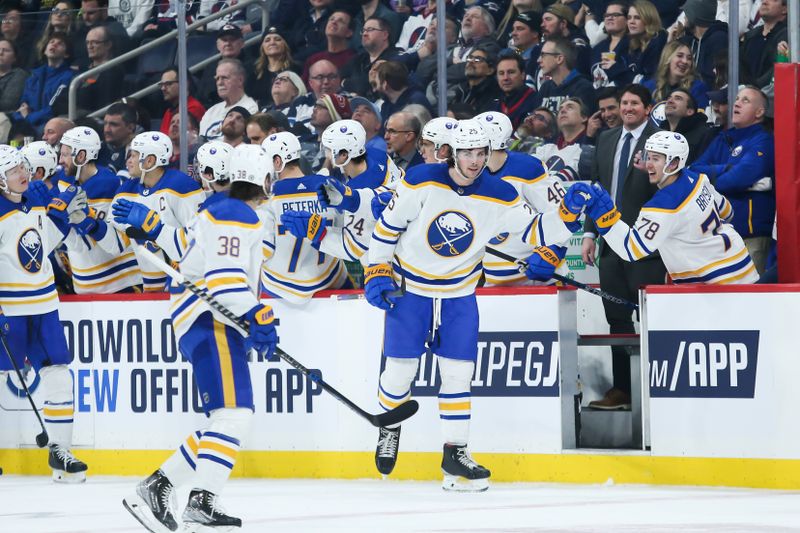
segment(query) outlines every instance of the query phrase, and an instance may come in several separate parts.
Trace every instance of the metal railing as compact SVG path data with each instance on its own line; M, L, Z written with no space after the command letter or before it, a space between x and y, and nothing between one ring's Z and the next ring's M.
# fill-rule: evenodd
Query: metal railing
M110 60L105 63L80 74L71 81L68 92L68 117L72 120L77 119L77 91L85 80L115 66L122 64L164 43L177 38L178 30L177 29ZM269 12L275 0L243 0L235 5L225 8L185 27L187 33L206 26L209 22L223 17L231 13L245 9L252 5L254 5L262 10L262 30L268 29ZM217 53L189 67L190 72L195 72L220 58L221 54ZM126 96L130 98L140 98L158 90L157 82ZM261 33L245 40L245 48L262 40ZM91 117L102 116L106 110L110 104L87 115Z

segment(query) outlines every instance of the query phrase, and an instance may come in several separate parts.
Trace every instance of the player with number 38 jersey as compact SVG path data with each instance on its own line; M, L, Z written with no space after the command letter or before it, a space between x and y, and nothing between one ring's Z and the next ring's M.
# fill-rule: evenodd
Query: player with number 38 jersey
M633 228L621 221L619 213L607 192L597 185L589 186L583 183L575 183L569 190L565 202L574 198L588 200L586 213L596 221L599 230L607 244L625 261L637 261L659 250L665 266L675 283L731 284L736 283L752 283L758 280L757 272L741 237L727 221L733 219L732 205L714 189L707 176L684 169L689 152L688 143L682 135L671 132L656 132L645 143L649 180L660 189L642 208Z

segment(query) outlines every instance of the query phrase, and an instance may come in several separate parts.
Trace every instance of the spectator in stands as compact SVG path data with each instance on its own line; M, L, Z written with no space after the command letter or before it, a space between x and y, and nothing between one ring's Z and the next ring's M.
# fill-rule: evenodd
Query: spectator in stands
M126 149L137 132L137 124L138 118L136 108L124 102L116 102L109 107L104 115L102 136L104 140L98 156L97 163L102 166L106 166L116 173L125 169Z
M305 62L302 79L308 81L309 66L322 58L330 61L341 70L356 56L355 50L350 47L350 41L353 36L354 24L351 13L343 9L336 9L330 15L325 26L326 48L310 56Z
M17 66L17 55L14 43L6 38L0 38L0 113L12 113L18 109L26 80L29 74L24 70Z
M408 86L409 72L403 64L395 61L385 61L377 67L376 71L378 86L378 92L385 98L381 107L381 115L388 117L401 110L408 104L416 103L429 108L430 104L423 93L418 89Z
M133 2L121 0L109 1L109 7L108 11L109 15L118 21L126 30L128 35L134 43L138 43L145 32L146 24L150 22L153 11L158 11L158 8L154 9L155 0L137 0ZM188 2L187 11L195 11L192 4ZM157 3L162 6L165 2L161 0ZM175 12L174 7L171 11ZM168 6L170 2L166 2Z
M400 50L390 44L390 27L387 21L379 17L374 16L367 19L362 29L361 40L363 47L363 51L341 71L343 81L342 86L346 91L362 95L366 95L369 90L369 71L373 63L380 60L391 60L399 55Z
M732 225L742 237L760 275L764 272L775 215L775 203L774 182L775 171L773 135L763 127L768 107L768 99L758 87L746 86L739 91L734 106L732 127L717 136L705 151L691 167L694 171L706 173L717 190L730 201L734 212Z
M727 47L728 31L727 23L716 20L717 3L712 0L687 0L683 7L687 22L684 35L680 40L690 47L694 63L703 82L708 86L713 86L714 81L713 66L713 55L716 50Z
M245 128L246 136L250 144L255 144L259 145L270 135L279 131L283 131L273 115L261 112L251 115L247 120Z
M277 9L273 10L270 20L279 28L286 31L285 35L296 60L302 62L315 53L325 49L325 29L328 18L331 14L334 0L309 0L306 4L295 0L280 0ZM292 16L287 14L294 12L297 6L302 6L305 11L299 16Z
M528 11L519 14L513 20L510 33L511 39L510 45L522 58L526 62L533 60L535 61L541 48L540 38L541 34L542 17L540 13L535 11Z
M296 73L289 71L285 71L278 74L272 84L271 91L272 103L264 108L268 111L273 110L278 110L286 113L294 100L300 96L304 96L308 93L305 85Z
M421 46L416 50L408 51L400 56L400 60L406 64L409 69L414 71L417 79L422 86L428 86L436 74L437 24L437 19L433 18L430 23ZM454 50L458 39L458 27L455 19L447 16L445 26L445 35L447 47L447 63L451 65Z
M179 101L179 79L177 67L169 67L162 72L160 83L158 84L167 107L162 118L160 129L161 132L169 135L169 131L172 117L178 113ZM187 75L188 84L187 105L188 113L195 117L198 123L202 118L205 113L206 109L197 99L192 96L193 89L191 76Z
M586 127L589 116L589 107L577 97L570 97L561 102L556 121L559 133L555 141L557 148L561 149L567 146L575 144L582 145L587 144L591 144L591 140L586 136Z
M423 44L427 36L431 21L435 19L436 15L436 0L426 0L426 5L419 11L411 14L404 22L400 35L396 43L397 47L405 52L410 52L418 50ZM400 12L399 8L395 7L396 11Z
M66 131L76 126L74 123L68 119L63 117L56 117L48 120L43 129L42 140L47 143L58 151L61 138Z
M776 57L778 43L787 39L787 11L786 0L762 0L758 12L763 22L762 26L753 29L746 33L741 40L740 49L741 79L743 83L750 84L763 88L772 82L774 65Z
M366 44L361 40L362 30L366 25L369 19L375 17L383 19L388 25L388 30L387 39L390 44L396 43L399 38L404 21L404 17L393 11L380 0L359 0L362 9L355 15L354 22L354 34L351 41L353 46L357 49L366 48Z
M117 21L108 15L108 0L81 0L80 21L72 39L72 48L76 53L72 64L81 65L89 64L88 51L86 47L87 36L90 30L99 26L106 27L108 37L111 41L113 52L118 55L125 53L130 49L130 41L126 29Z
M627 22L629 41L628 61L631 74L630 81L634 81L640 76L645 79L655 75L663 48L667 40L667 34L662 27L658 11L650 0L635 0L629 8Z
M417 149L418 140L421 132L421 123L412 113L399 112L390 116L387 121L384 136L387 146L387 151L397 166L406 171L411 167L420 164L425 164Z
M662 129L679 133L685 137L689 145L690 150L687 164L691 164L705 149L711 140L712 134L711 129L707 122L707 118L704 113L699 112L696 101L686 89L674 89L667 98L665 108L666 120L659 125Z
M350 100L350 105L353 112L352 119L357 121L364 127L366 134L366 148L375 148L384 151L388 149L385 141L380 133L382 129L383 122L380 108L374 103L363 97L355 97Z
M679 41L674 41L667 44L664 48L655 77L643 81L642 84L651 91L655 102L664 101L673 89L681 88L688 91L696 101L700 109L704 109L707 104L707 98L706 93L708 89L698 74L693 63L691 51L687 45Z
M596 98L594 89L589 81L581 75L575 67L577 55L577 50L573 43L563 38L557 37L551 37L544 43L538 61L541 73L550 78L542 84L534 99L534 107L547 107L556 113L562 101L569 97L577 97L589 107L592 113L596 106Z
M337 94L341 89L341 77L338 70L334 64L327 60L322 59L311 65L309 72L309 86L311 90L308 94L297 97L293 102L287 113L290 121L294 121L294 124L300 124L308 127L311 117L313 109L320 97L325 94Z
M454 82L458 83L462 82L466 73L466 62L472 51L479 48L488 51L492 56L496 56L500 50L498 43L493 37L496 27L494 19L488 10L480 6L473 6L465 11L462 19L460 36L456 45L448 56L448 83Z
M231 24L226 24L217 32L216 45L218 51L221 55L221 60L228 59L237 59L244 65L248 63L246 54L244 50L244 38L241 30L238 26ZM196 96L207 107L212 104L219 101L216 91L216 65L210 64L204 68L198 86L200 92Z
M321 136L324 130L332 123L342 119L349 119L352 115L349 101L345 96L337 94L322 94L315 103L309 123L315 133L315 142L301 142L301 151L304 158L311 162L312 169L316 171L325 166L330 169L325 151L321 144ZM300 141L306 141L302 137Z
M549 41L556 38L563 38L570 42L575 50L575 57L572 68L576 68L580 74L588 76L589 72L591 51L586 37L574 24L575 12L566 5L555 3L546 9L542 17L542 36L544 40Z
M728 89L727 85L723 85L719 90L711 91L707 93L713 114L714 124L712 130L714 138L715 136L728 128L728 116L729 112L728 101Z
M273 81L278 74L287 70L299 71L299 67L293 59L289 46L284 38L275 27L270 27L262 39L258 59L254 62L253 75L248 78L248 84L247 93L257 100L263 108L271 102L271 89Z
M473 49L467 59L465 69L466 81L455 88L454 96L448 100L452 102L461 102L471 104L479 113L493 108L501 93L495 73L496 69L497 57L490 49L486 49L481 46Z
M136 37L138 41L140 36L142 40L154 39L164 35L177 28L177 11L173 3L168 0L159 0L148 10L149 16L144 23L141 34ZM194 22L194 15L197 11L197 2L187 3L186 19L187 25ZM209 24L206 29L210 31L218 28L217 24L224 23L224 17L222 20L218 19ZM146 4L140 4L136 7L145 7ZM143 0L147 2L151 0Z
M3 9L0 13L0 33L4 39L6 39L15 45L17 52L17 64L21 67L26 69L31 67L33 63L37 60L34 53L34 43L33 36L23 23L22 10L12 3L10 8Z
M432 119L432 115L428 107L424 106L420 104L408 104L400 111L414 115L420 123L420 130Z
M508 116L515 131L518 128L524 118L530 114L534 107L535 90L525 85L525 66L523 58L515 53L499 59L497 67L497 81L501 91L500 97L495 107Z
M220 130L222 134L222 141L231 146L235 147L245 142L246 125L252 114L242 106L235 106L229 109L223 120Z
M67 0L56 2L50 13L47 24L41 34L36 44L35 51L36 55L35 60L37 64L45 58L44 53L46 47L52 34L57 31L64 33L70 40L76 29L76 12L72 3Z
M604 87L597 91L598 109L589 119L587 126L587 136L590 140L591 144L595 144L596 139L599 134L609 129L621 126L621 117L619 107L619 93L617 87Z
M627 56L629 45L627 30L628 5L626 0L615 0L607 4L604 16L604 29L607 37L591 48L591 56L592 74L595 88L613 85L629 81L630 73Z
M78 87L77 100L78 108L87 111L92 111L105 106L123 96L123 86L121 82L125 73L121 65L116 65L93 75L82 82ZM89 30L86 36L86 47L89 61L84 70L90 70L105 64L113 58L113 44L105 26L96 26Z
M176 114L171 117L168 134L167 134L172 142L173 152L168 167L173 169L180 170L180 148L181 118L179 114ZM198 147L199 131L199 123L193 114L188 114L187 143L187 161L189 168L187 173L191 175L192 173L190 169L194 162Z
M511 150L534 154L539 147L549 143L553 143L557 134L556 116L550 109L543 107L539 107L526 117L516 132L516 140L512 141Z
M69 40L65 34L54 31L45 50L45 55L47 63L33 70L30 77L26 81L19 108L11 119L18 121L23 119L35 127L39 128L55 115L53 106L57 104L61 97L65 97L67 89L76 72L70 68L68 60L71 54Z
M477 113L474 106L470 104L462 102L451 102L448 104L447 117L457 120L472 119Z
M215 80L218 96L222 101L214 105L206 111L200 123L200 134L207 140L216 140L222 136L221 127L223 121L229 110L236 106L241 106L249 112L254 113L258 111L258 105L252 98L245 93L244 89L246 78L246 70L240 61L236 59L222 59L217 63Z

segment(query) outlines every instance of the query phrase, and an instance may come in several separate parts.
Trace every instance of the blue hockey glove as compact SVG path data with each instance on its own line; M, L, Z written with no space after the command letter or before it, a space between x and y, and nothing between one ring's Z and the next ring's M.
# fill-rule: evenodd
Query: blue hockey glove
M327 220L322 217L318 214L313 214L307 211L298 211L290 210L281 214L281 223L289 230L291 234L300 239L307 239L311 241L312 245L318 248L320 243L327 233Z
M86 210L78 211L70 215L70 224L80 235L90 237L97 241L101 240L106 235L108 227L104 220L98 218L97 213L92 207Z
M85 191L74 185L70 185L67 189L51 199L47 207L47 213L51 218L56 219L65 224L69 223L69 216L76 211L87 209L88 205L88 201Z
M0 308L0 333L3 335L8 335L10 331L10 324L7 318L3 312Z
M561 219L566 223L573 222L577 220L584 208L592 200L592 189L590 185L582 182L576 182L570 186L561 202L559 211Z
M163 227L158 213L139 203L130 201L124 198L121 198L112 205L112 212L114 217L117 222L130 225L144 231L148 239L153 240L157 238Z
M566 253L566 247L554 245L552 246L540 246L535 248L533 254L528 257L527 261L528 266L525 272L526 276L531 279L537 281L549 281Z
M43 181L38 180L29 182L28 190L26 194L38 205L48 206L52 200L56 197L58 190L57 188L50 190Z
M594 220L598 230L601 235L605 233L622 217L607 191L598 184L592 184L591 199L587 205L586 210L587 215Z
M321 206L325 208L333 207L340 212L345 211L354 212L360 207L360 197L357 193L337 179L329 178L319 185L316 192Z
M273 356L279 340L274 323L274 314L271 306L259 304L251 309L244 317L250 323L249 340L253 347L264 359L268 359Z
M388 264L375 264L368 267L364 270L365 288L365 296L370 304L380 309L388 311L393 307L396 302L396 297L385 294L399 289L394 281L392 267Z
M371 209L373 216L376 220L380 219L382 213L385 209L393 197L393 192L389 191L377 194L371 201Z

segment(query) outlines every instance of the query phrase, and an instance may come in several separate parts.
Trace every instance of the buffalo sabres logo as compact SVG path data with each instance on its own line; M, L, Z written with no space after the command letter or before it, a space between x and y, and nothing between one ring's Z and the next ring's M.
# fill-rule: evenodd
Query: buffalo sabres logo
M442 257L453 257L464 253L472 244L474 237L474 227L471 221L465 214L454 211L445 211L439 215L431 222L427 234L428 243L432 250Z
M277 135L274 135L274 134L269 137L270 142L271 141L275 141L277 139Z
M735 157L739 156L742 153L743 147L740 145L734 148L731 153L732 156Z
M346 133L348 130L346 126L342 126L341 128L340 126L340 132L342 133Z
M41 237L38 231L33 228L28 228L21 236L18 243L18 257L21 264L25 270L31 273L36 273L41 271L44 254Z

